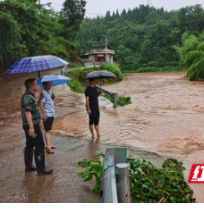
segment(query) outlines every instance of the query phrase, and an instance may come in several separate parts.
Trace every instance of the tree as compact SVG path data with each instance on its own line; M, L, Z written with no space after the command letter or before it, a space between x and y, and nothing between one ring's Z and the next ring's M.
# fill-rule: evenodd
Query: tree
M12 16L4 12L1 12L0 10L0 25L1 29L0 36L0 64L3 64L4 62L8 63L10 58L11 60L12 55L11 51L15 46L19 45L20 37L20 31L19 27L17 23Z
M189 68L187 72L187 76L191 78L189 79L192 81L202 79L204 79L204 40L203 42L204 31L199 38L200 42L196 49L188 52L185 57L185 62L188 66Z
M177 16L178 23L179 29L183 32L188 31L197 30L202 33L204 21L204 15L202 6L197 4L198 5L192 6L188 6L179 10Z
M182 67L185 63L185 58L188 52L193 51L195 50L199 43L199 41L197 37L193 35L191 35L187 32L185 32L182 36L182 44L181 46L177 45L173 46L173 47L176 51L178 54L180 58L180 64Z
M58 56L66 60L67 60L71 57L75 63L78 59L78 44L73 41L69 41L61 36L62 30L64 30L63 24L61 22L60 18L59 13L55 12L51 7L50 3L45 5L39 4L37 0L5 0L4 2L0 2L0 65L4 65L8 66L17 60L23 57L50 54Z
M64 26L64 31L62 32L62 36L66 38L66 39L73 40L76 38L77 34L80 29L80 26L84 18L86 10L85 11L86 1L82 0L65 0L65 1L63 4L63 8L60 13L62 18L61 17L61 21Z
M149 15L145 17L146 24L149 25L153 25L157 23L160 19L160 17L158 13L154 11L152 11L148 14Z
M107 21L108 22L112 20L111 14L110 11L108 11L106 12L105 21Z

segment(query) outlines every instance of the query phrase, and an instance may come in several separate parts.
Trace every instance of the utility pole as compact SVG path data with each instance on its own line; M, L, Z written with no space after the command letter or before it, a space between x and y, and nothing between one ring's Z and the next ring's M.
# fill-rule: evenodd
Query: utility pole
M102 34L103 38L104 36L106 40L105 46L106 44L106 51L107 49L107 37L106 36ZM106 62L107 60L107 51L106 53Z
M105 46L106 44L106 49L107 47L107 37L104 35L101 36L105 37L106 41Z
M152 0L147 0L147 5L150 7L152 7Z

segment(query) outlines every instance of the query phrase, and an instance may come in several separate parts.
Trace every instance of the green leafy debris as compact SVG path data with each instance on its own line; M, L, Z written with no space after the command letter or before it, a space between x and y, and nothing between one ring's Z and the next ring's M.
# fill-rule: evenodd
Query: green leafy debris
M162 168L158 168L150 161L146 160L142 154L141 156L142 160L136 160L131 153L127 158L127 162L130 166L129 171L130 179L130 183L131 199L133 203L194 203L196 202L193 191L189 186L185 180L183 173L184 170L183 163L171 158L164 161ZM79 162L78 165L80 167L87 168L87 170L82 172L77 172L79 176L81 176L84 182L92 180L93 176L95 177L95 185L92 191L96 192L100 192L100 188L103 171L103 166L102 162L97 160L91 159L86 159ZM104 157L105 153L98 153L97 156Z

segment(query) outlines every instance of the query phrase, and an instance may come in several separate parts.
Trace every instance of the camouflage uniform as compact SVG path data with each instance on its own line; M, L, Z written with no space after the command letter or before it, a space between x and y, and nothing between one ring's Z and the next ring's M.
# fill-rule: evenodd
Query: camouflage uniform
M45 161L44 148L45 146L43 136L40 127L41 115L40 110L37 103L35 99L35 94L29 91L26 91L21 100L21 108L23 124L23 128L25 132L26 140L26 146L24 150L24 154L25 170L27 172L29 172L37 170L38 174L47 174L52 173L53 169L49 169L45 167ZM34 133L34 137L29 136L29 132L30 128L28 124L26 119L25 112L31 112L33 125L35 134ZM35 161L37 168L33 165L33 155L35 152ZM34 149L35 146L35 151Z
M26 125L28 125L25 114L25 112L29 112L30 110L32 117L33 125L38 124L40 123L41 119L41 115L40 110L35 99L35 95L31 92L30 91L26 91L24 95L22 96L21 103L21 113L24 127Z

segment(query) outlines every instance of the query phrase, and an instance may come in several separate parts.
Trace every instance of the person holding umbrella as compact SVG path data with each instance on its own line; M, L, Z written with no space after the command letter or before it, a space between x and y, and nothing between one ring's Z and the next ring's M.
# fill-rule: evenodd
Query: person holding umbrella
M100 115L98 98L103 92L101 88L99 92L98 92L96 88L97 83L97 79L101 79L116 78L117 76L110 72L106 70L100 70L89 73L85 78L87 80L89 80L90 84L86 89L85 92L86 102L86 106L87 112L89 116L89 128L92 135L92 140L93 142L95 138L94 134L94 126L95 128L97 135L97 142L99 142L100 136L99 125ZM100 84L101 86L101 82L100 80Z
M45 132L44 134L46 146L44 147L48 149L47 150L46 152L50 154L54 154L55 153L51 150L54 149L57 147L51 145L50 142L50 134L52 127L53 122L54 120L55 112L54 103L53 101L55 97L55 95L54 93L50 94L50 91L52 87L64 84L67 84L71 79L65 76L61 75L51 75L49 76L44 76L44 77L37 80L37 84L39 88L43 88L43 90L42 90L45 95L40 105L41 112L44 125Z
M55 153L51 150L53 149L56 149L56 147L51 145L50 140L50 133L52 128L53 120L54 122L55 111L54 104L53 100L55 99L55 95L54 93L50 94L50 91L52 87L52 82L50 81L46 82L43 82L43 90L42 90L45 95L45 96L42 100L42 102L40 106L41 111L43 120L45 133L44 132L45 144L45 149L47 149L46 153L53 154Z
M89 116L89 128L92 135L92 141L94 141L95 137L94 132L94 128L95 128L97 135L97 141L99 141L100 137L99 125L100 113L99 108L98 97L102 94L102 90L101 90L98 92L96 88L97 83L97 79L95 78L91 78L90 80L89 78L90 85L87 87L85 91L86 103L87 112Z

